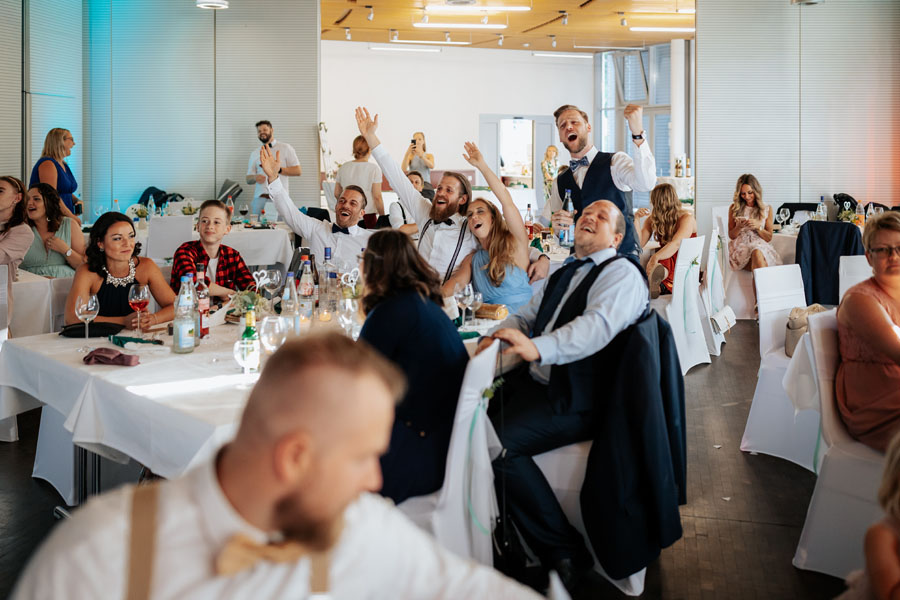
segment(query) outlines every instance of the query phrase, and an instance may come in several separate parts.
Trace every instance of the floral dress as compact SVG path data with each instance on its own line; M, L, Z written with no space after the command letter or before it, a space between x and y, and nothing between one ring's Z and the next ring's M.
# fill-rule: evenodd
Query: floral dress
M752 230L745 229L729 243L729 262L733 271L744 269L750 260L751 255L754 250L760 250L764 256L767 266L782 265L782 260L772 244L764 240L755 229L764 226L767 221L771 207L767 207L760 219L752 219L750 215L752 208L745 206L740 216L750 219L755 228Z
M545 204L551 196L553 182L558 174L559 167L556 160L545 160L541 163L544 181L544 196Z

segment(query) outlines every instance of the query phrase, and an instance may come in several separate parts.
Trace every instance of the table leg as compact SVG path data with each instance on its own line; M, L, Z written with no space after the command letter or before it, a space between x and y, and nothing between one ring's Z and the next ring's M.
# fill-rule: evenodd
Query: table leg
M97 453L86 452L91 456L92 462L91 479L91 483L90 487L91 491L91 495L99 495L101 492L101 458Z
M74 449L74 462L73 481L75 498L79 506L83 505L87 498L87 451L75 444Z

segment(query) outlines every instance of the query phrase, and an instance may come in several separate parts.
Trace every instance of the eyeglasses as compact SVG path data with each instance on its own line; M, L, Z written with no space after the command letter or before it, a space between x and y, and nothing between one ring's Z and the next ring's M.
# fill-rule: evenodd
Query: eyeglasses
M891 255L900 257L900 247L878 247L876 248L872 248L868 251L876 257L884 259L893 256Z

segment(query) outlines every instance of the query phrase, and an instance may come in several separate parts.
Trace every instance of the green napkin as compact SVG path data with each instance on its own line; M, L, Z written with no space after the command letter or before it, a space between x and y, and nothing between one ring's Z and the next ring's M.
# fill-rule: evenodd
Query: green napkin
M530 247L532 247L536 248L541 252L545 251L544 250L542 246L541 240L540 236L536 235L532 241L530 245Z
M163 345L162 340L150 339L146 339L134 337L111 335L108 338L110 342L117 346L124 348L125 344L129 342Z
M476 331L460 331L459 334L462 340L466 340L480 337L482 335Z

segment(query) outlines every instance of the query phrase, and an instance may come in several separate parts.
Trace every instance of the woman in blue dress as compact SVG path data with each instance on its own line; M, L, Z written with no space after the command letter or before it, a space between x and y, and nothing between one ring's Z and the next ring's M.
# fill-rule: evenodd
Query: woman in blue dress
M82 203L74 194L78 185L74 175L65 160L70 155L75 143L74 139L70 131L62 128L53 128L46 135L41 157L34 165L30 176L29 189L39 183L46 183L52 186L58 193L62 203L61 209L63 216L74 219L80 227L81 221L75 216L75 205Z
M484 304L505 304L511 313L531 300L532 292L527 273L529 262L529 244L524 222L507 189L498 176L490 169L476 145L466 141L464 158L480 171L501 203L503 216L491 201L480 198L471 201L467 211L468 227L482 247L468 256L444 286L444 295L451 295L456 287L472 282L476 292L481 292Z

